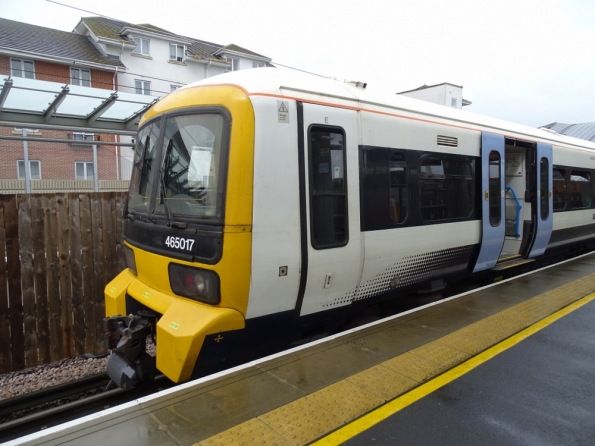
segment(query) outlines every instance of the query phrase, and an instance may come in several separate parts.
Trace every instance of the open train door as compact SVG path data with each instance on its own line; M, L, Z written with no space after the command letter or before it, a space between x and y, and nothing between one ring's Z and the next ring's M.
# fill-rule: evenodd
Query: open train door
M553 189L553 173L552 158L553 152L552 145L538 142L537 145L536 168L536 187L537 189L535 221L535 237L528 257L532 258L543 254L549 242L553 227L553 197L552 193Z
M504 154L505 140L503 135L482 132L481 141L481 180L482 202L482 234L480 250L473 272L494 268L501 253L505 236L505 202L504 197L505 191L504 162L505 158Z

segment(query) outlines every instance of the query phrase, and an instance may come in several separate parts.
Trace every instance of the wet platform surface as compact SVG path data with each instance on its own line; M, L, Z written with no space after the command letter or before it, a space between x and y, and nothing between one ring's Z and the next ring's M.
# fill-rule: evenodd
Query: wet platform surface
M592 374L595 369L595 299L591 301L465 374L344 442L347 445L466 445L487 444L510 445L586 445L595 443L595 381Z
M318 441L333 445L333 431L340 432L365 414L368 418L377 408L386 406L433 382L435 378L472 360L495 345L595 291L595 255L592 254L418 310L342 334L229 371L188 383L155 395L83 419L77 424L54 428L18 444L70 444L74 445L119 444L124 438L127 444L178 445L259 444L300 445ZM362 433L362 437L350 436L355 445L371 441ZM401 412L413 410L423 399ZM418 435L423 429L423 423L418 421ZM416 413L421 419L433 415ZM564 382L561 378L559 389L563 389ZM466 393L467 398L480 398Z

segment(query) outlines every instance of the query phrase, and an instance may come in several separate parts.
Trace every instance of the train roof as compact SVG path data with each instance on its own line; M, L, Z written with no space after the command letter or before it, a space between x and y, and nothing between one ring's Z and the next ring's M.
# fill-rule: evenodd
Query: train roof
M262 95L283 97L311 102L318 102L330 105L351 107L364 110L381 111L397 115L401 113L423 115L426 120L477 130L491 131L515 138L541 141L559 145L595 150L595 143L556 133L550 130L539 129L433 103L392 93L383 94L368 91L351 83L283 68L259 68L257 69L239 70L208 78L189 85L183 88L208 85L235 85L243 89L250 95Z

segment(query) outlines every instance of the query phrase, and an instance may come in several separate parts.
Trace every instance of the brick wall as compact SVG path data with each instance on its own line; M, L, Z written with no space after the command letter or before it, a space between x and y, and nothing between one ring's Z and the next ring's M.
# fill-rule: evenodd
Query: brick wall
M92 146L43 142L38 142L31 140L28 144L29 159L41 161L41 179L75 179L75 162L93 162ZM18 179L17 160L23 160L23 142L0 139L0 179ZM116 162L116 148L112 146L102 146L99 140L97 153L98 165L98 178L104 180L111 180L118 179L116 168L120 161ZM41 130L31 138L38 136L65 139L69 137L69 132L48 130ZM12 128L0 127L0 135L20 135ZM114 140L114 135L101 135L101 141Z
M35 79L67 84L70 83L70 65L56 63L46 61L34 60ZM113 90L115 85L117 90L117 82L114 76L114 72L96 69L91 69L91 87ZM6 56L0 55L0 74L5 75L10 75L10 57Z

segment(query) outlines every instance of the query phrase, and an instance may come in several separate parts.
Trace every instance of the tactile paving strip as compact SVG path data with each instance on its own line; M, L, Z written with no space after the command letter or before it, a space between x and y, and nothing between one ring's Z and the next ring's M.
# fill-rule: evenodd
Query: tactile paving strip
M384 402L398 397L418 385L436 376L526 328L566 306L592 293L595 289L595 272L583 278L544 293L424 345L313 393L201 442L200 445L247 444L289 444L298 445L307 444L379 406Z

